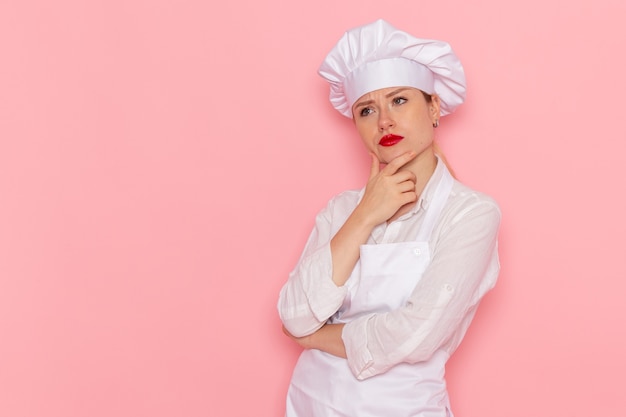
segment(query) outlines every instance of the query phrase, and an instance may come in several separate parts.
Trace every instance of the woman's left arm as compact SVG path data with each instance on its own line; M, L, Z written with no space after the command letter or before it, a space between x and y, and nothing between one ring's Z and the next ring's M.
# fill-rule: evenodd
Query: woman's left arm
M481 298L494 286L499 270L497 247L497 237L500 221L500 210L494 201L488 198L482 198L449 215L439 235L436 246L432 252L432 261L423 274L405 306L393 311L365 316L346 324L341 331L349 366L357 378L363 379L382 373L400 363L415 363L427 360L439 349L445 349L449 354L457 347L469 326Z
M283 325L283 331L286 335L306 349L318 349L342 358L346 358L346 352L344 343L342 339L342 332L345 325L341 323L336 324L326 324L315 332L309 335L302 337L294 337Z

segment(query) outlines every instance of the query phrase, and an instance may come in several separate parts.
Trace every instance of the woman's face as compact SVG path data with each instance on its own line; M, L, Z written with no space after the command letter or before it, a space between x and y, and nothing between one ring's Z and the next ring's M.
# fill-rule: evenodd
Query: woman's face
M432 96L430 103L420 90L410 87L389 87L368 93L359 98L352 107L354 121L357 129L367 149L375 154L382 163L388 163L396 157L410 150L417 152L417 161L421 154L433 153L432 147L434 134L433 124L440 118L440 102L438 96Z

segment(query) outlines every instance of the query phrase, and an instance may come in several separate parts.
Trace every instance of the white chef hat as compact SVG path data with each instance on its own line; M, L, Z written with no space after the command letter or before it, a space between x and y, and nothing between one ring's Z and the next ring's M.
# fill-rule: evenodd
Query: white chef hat
M465 77L462 65L448 43L441 41L417 38L394 27L381 19L372 23L347 31L329 53L319 69L318 73L330 83L330 100L334 108L347 117L352 118L352 106L360 97L369 92L383 88L401 86L414 87L428 94L437 94L441 102L441 116L449 114L465 100Z

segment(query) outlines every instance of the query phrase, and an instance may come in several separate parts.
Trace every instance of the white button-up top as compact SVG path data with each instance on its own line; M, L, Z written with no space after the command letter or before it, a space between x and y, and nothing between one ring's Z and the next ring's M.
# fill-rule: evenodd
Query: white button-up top
M495 284L499 270L497 247L497 235L501 214L494 200L455 181L450 195L429 242L432 260L405 305L395 311L365 315L346 324L342 335L350 368L357 378L364 379L384 372L400 362L414 363L428 360L435 351L442 349L451 354L459 345L474 315L480 300ZM311 334L325 324L340 308L348 291L345 286L337 287L332 280L332 264L330 241L352 212L363 194L363 190L344 192L331 199L326 208L318 214L315 225L299 261L280 293L278 305L280 317L288 331L296 337ZM438 182L442 175L443 164L439 163L413 210L390 224L384 223L374 228L366 244L405 242L414 239L423 221Z

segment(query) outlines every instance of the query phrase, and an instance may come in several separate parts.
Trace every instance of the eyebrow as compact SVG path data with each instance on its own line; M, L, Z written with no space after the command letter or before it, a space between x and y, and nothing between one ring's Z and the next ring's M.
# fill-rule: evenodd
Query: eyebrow
M385 95L385 99L393 96L401 92L410 89L406 87L402 87L397 89L396 89ZM357 103L354 107L356 109L373 103L375 101L373 100L368 100L361 102Z

